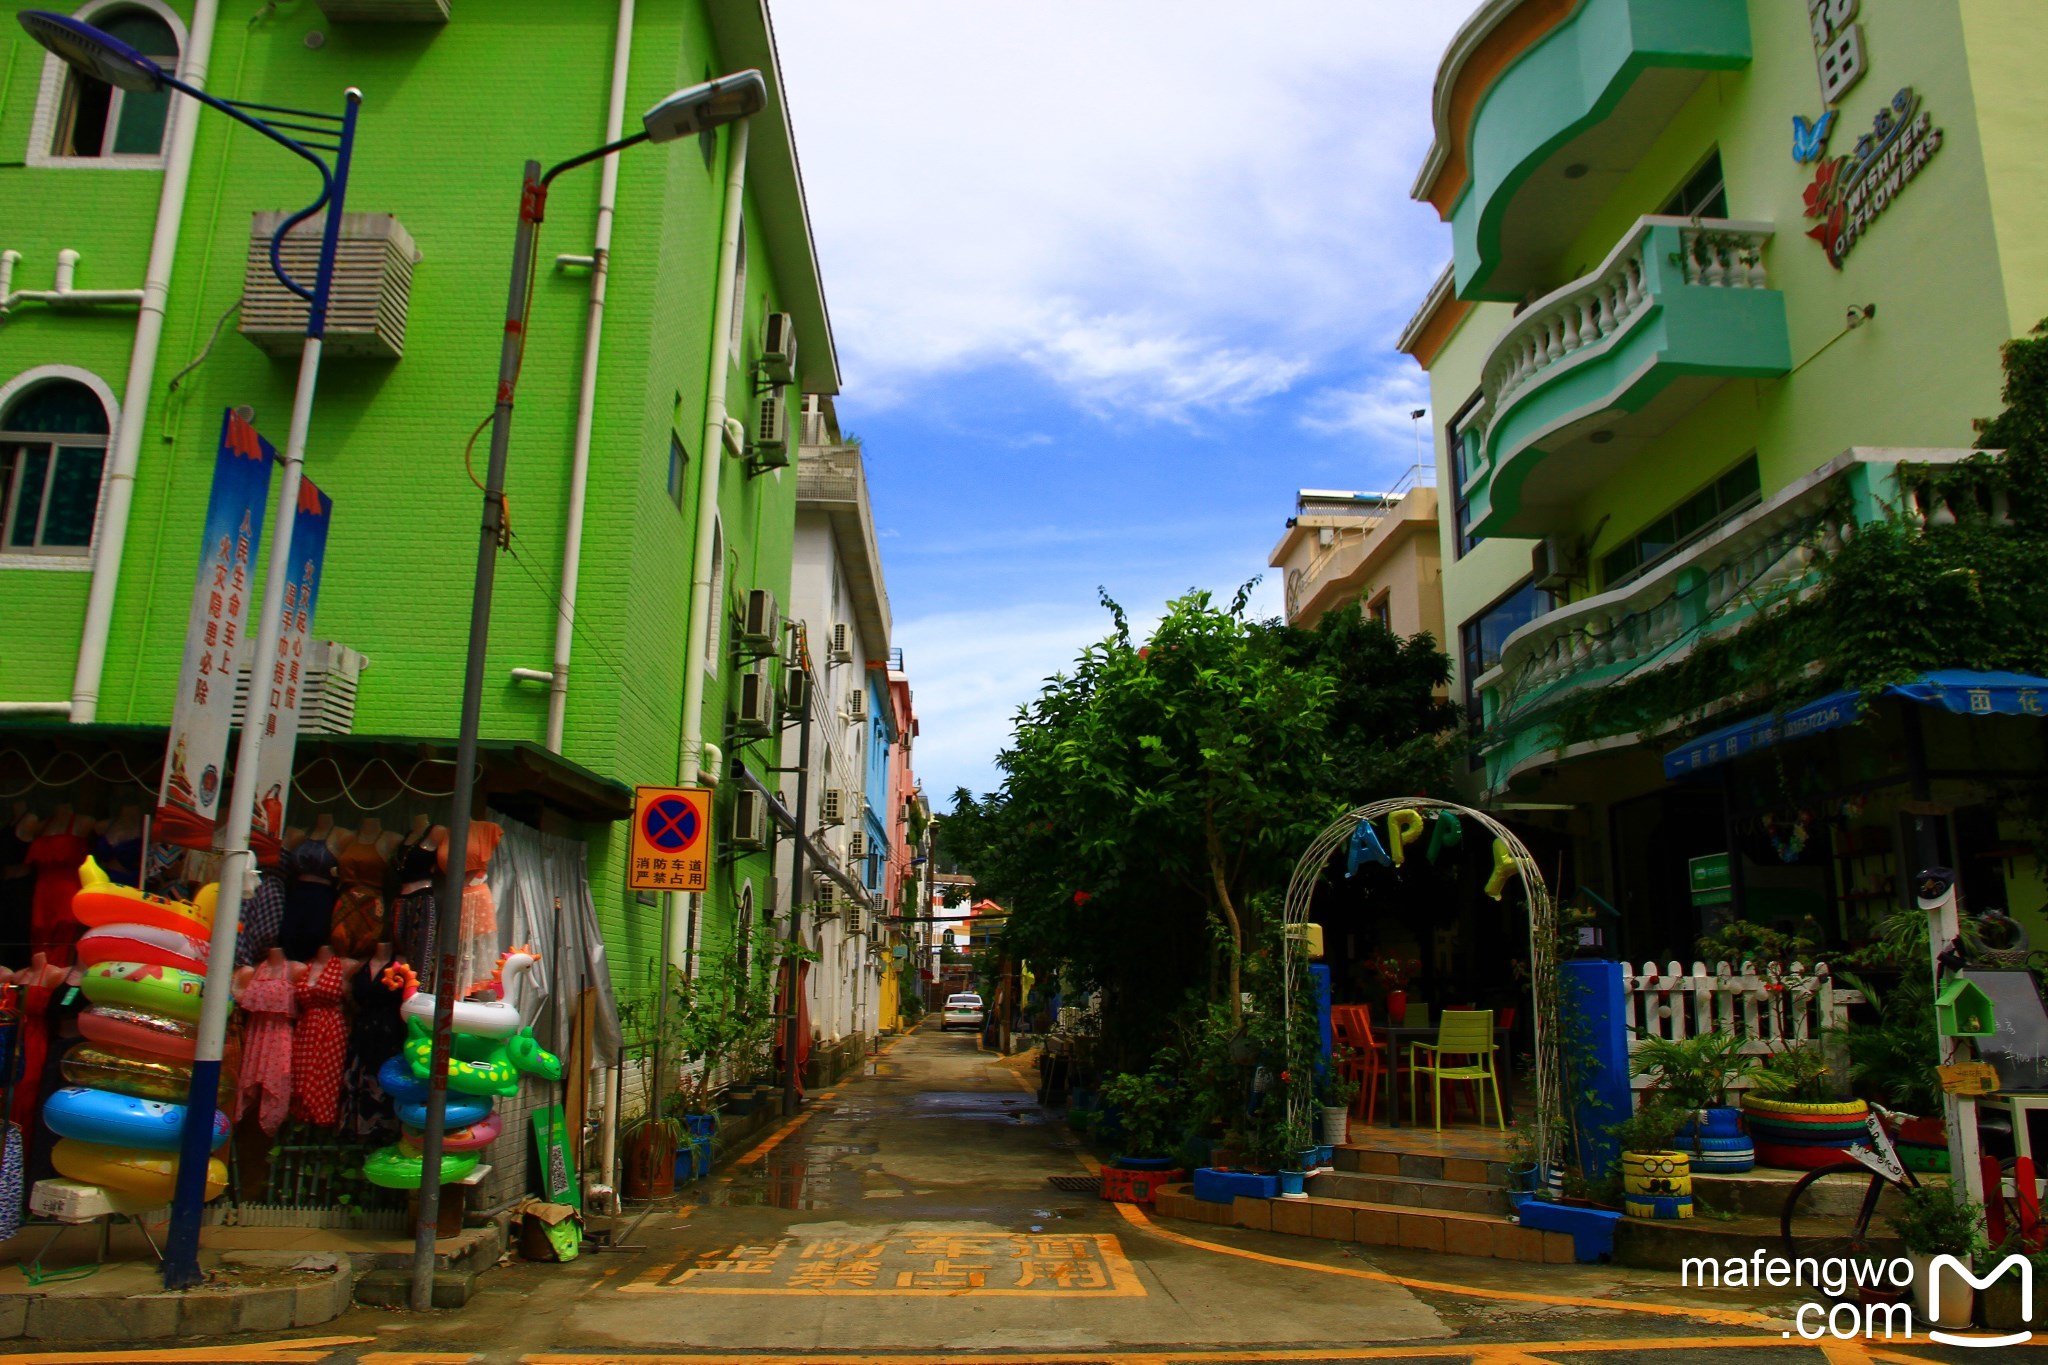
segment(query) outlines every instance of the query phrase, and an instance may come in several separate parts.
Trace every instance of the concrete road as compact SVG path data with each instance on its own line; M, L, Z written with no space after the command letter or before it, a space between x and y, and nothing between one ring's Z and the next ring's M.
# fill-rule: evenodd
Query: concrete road
M1033 1103L1032 1077L979 1050L973 1036L924 1029L904 1039L683 1202L648 1215L627 1251L591 1253L564 1267L516 1263L491 1274L466 1310L422 1316L363 1309L290 1340L69 1357L116 1360L269 1360L374 1365L585 1365L766 1359L795 1362L1120 1362L1124 1365L1257 1361L1652 1361L1675 1365L1735 1358L1757 1365L1976 1358L1926 1343L1801 1342L1790 1335L1789 1305L1746 1302L1738 1293L1682 1293L1669 1276L1601 1267L1542 1267L1358 1247L1193 1224L1170 1225L1049 1182L1085 1172L1075 1135Z

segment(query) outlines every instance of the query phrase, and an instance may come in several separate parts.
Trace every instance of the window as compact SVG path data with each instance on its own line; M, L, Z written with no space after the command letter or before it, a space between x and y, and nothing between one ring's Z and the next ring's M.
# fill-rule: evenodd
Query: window
M82 556L88 553L99 501L110 430L107 412L99 397L82 382L58 379L35 385L0 414L0 548L9 552Z
M76 158L153 157L161 154L172 91L144 92L120 90L66 66L50 149L51 156ZM179 62L179 40L170 23L152 9L124 5L95 12L88 21L173 71Z
M1390 609L1390 590L1380 593L1369 602L1367 608L1367 615L1370 620L1391 630Z
M679 436L672 432L669 452L667 484L669 496L678 509L683 508L688 456Z
M1715 218L1726 219L1729 215L1721 162L1717 147L1660 212L1665 216Z
M1602 558L1603 586L1612 589L1669 556L1756 503L1760 497L1760 476L1754 451L1732 469L1691 496L1677 508L1660 517Z
M1481 613L1461 626L1462 681L1468 721L1476 732L1484 723L1483 709L1476 680L1499 662L1504 641L1516 630L1550 611L1554 604L1553 593L1534 585L1533 580L1526 581ZM1473 767L1479 766L1479 758L1475 753Z
M738 233L733 291L730 338L731 358L736 363L742 363L741 353L747 305L746 285L747 271L747 236L743 216Z
M1483 470L1483 430L1471 417L1484 396L1475 392L1455 413L1446 426L1446 440L1454 491L1454 557L1461 557L1483 542L1484 537L1474 534L1471 528L1472 517L1468 489Z

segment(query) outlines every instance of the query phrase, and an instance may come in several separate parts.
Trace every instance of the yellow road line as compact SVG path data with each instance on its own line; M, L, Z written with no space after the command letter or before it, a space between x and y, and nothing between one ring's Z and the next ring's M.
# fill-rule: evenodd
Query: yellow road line
M1689 1319L1725 1326L1764 1326L1774 1320L1763 1313L1751 1311L1500 1290L1428 1280L1282 1257L1191 1237L1157 1225L1137 1206L1118 1202L1112 1207L1131 1224L1169 1241L1246 1260L1424 1291L1507 1302L1586 1308Z
M224 1346L191 1346L138 1350L107 1350L38 1352L0 1355L0 1365L144 1365L149 1362L175 1362L199 1360L214 1362L236 1362L240 1365L284 1365L321 1360L337 1347L370 1343L377 1339L359 1335L292 1339Z
M1497 1365L1560 1356L1621 1352L1715 1351L1751 1348L1787 1348L1788 1343L1776 1334L1750 1337L1668 1337L1542 1341L1522 1343L1394 1343L1371 1347L1307 1347L1227 1349L1161 1349L980 1353L933 1350L919 1353L831 1351L746 1353L538 1353L521 1356L521 1365L730 1365L742 1359L746 1365L928 1365L939 1359L951 1365L1079 1365L1284 1365L1288 1362L1407 1360L1418 1358L1473 1361L1476 1365ZM1882 1351L1840 1358L1922 1363L1923 1358ZM1823 1346L1794 1340L1791 1349ZM1854 1344L1828 1342L1829 1348Z
M356 1365L466 1365L479 1358L479 1353L467 1352L371 1352L357 1356Z

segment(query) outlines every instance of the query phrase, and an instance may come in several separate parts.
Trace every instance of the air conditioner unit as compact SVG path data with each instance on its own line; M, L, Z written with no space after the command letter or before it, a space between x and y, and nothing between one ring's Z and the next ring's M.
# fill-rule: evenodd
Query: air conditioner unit
M867 854L867 846L866 835L864 831L856 829L848 835L847 850L848 857L854 859L864 858Z
M809 699L809 675L800 665L785 663L782 675L782 690L783 706L787 712L800 715L806 707Z
M741 643L759 649L772 649L777 646L781 630L779 605L773 593L767 589L753 588L747 593L741 632Z
M848 803L845 791L840 788L825 788L821 795L820 814L821 821L825 824L835 826L844 823Z
M765 737L773 733L776 719L774 691L770 677L764 670L757 668L740 674L736 728L740 734L756 737Z
M1548 536L1535 543L1532 549L1531 572L1534 585L1540 589L1553 590L1565 587L1582 574L1574 541L1566 536Z
M754 454L761 467L781 468L788 464L790 442L787 398L785 390L777 386L761 398L755 434Z
M781 883L779 874L771 874L765 878L763 894L767 913L770 918L777 918L781 912Z
M741 789L736 794L733 804L731 843L735 848L757 850L765 848L767 843L767 809L765 799L757 792L750 789Z
M325 339L325 356L397 360L404 352L413 269L420 259L418 247L393 215L349 212L342 215ZM304 339L309 303L279 282L271 266L271 237L292 213L285 210L254 213L245 270L239 331L272 357L298 356ZM286 270L299 280L311 281L317 272L325 225L325 214L298 223L285 235L279 254Z
M848 663L852 660L851 637L851 627L846 623L842 622L833 624L829 657L832 663Z
M788 384L796 379L797 339L793 317L786 313L770 313L765 321L760 362L765 377L775 384Z
M847 718L853 722L864 722L867 718L867 694L864 687L854 689L847 696Z
M844 912L845 932L849 935L865 934L866 929L863 910L859 902L848 896Z

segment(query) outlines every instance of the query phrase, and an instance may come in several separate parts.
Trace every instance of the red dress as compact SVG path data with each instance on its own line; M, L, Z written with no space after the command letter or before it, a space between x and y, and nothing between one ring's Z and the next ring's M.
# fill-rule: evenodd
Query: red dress
M48 1009L56 986L27 985L21 988L19 999L21 1050L21 1066L8 1117L26 1133L35 1132L35 1117L43 1097L38 1092L48 1048Z
M311 971L294 989L301 1012L292 1037L292 1117L323 1127L338 1125L340 1086L345 1060L347 1028L342 1009L348 983L343 958L329 957L316 973Z
M464 869L465 877L459 917L460 944L457 980L457 998L465 997L474 985L488 979L496 969L498 937L494 900L487 881L487 867L503 835L502 827L493 822L475 821L469 825ZM449 845L444 841L438 856L439 865L444 872L448 869Z
M253 1098L259 1124L264 1134L276 1134L286 1117L291 1102L294 1047L293 1020L298 1008L289 962L274 965L267 960L258 964L237 998L245 1014L242 1051L238 1078L237 1109L245 1112Z
M72 898L80 890L79 869L91 851L91 840L84 834L71 832L85 822L74 816L65 832L41 832L30 844L24 857L35 873L31 920L31 950L45 952L53 965L69 966L73 962L74 944L82 929L71 913Z

